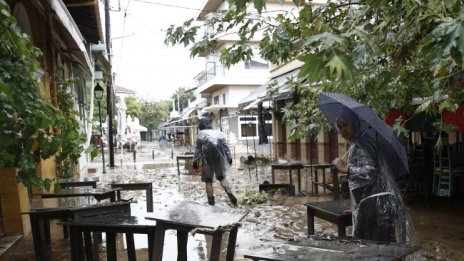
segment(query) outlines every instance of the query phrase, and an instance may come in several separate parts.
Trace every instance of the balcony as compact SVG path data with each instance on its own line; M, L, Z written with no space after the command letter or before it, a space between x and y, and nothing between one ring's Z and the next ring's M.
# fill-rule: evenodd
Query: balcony
M227 68L221 65L218 65L214 62L208 62L206 65L206 70L201 72L195 77L198 85L198 92L202 94L203 97L207 97L212 93L230 85L260 85L267 81L269 77L269 73L267 64L258 63L258 62L251 61Z

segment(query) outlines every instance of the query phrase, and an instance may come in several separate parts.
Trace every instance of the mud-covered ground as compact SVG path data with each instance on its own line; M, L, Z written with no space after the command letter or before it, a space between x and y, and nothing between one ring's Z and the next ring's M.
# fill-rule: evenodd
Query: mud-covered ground
M160 148L157 143L143 145L136 155L136 163L133 162L133 154L125 152L121 155L119 150L115 157L116 168L107 170L107 174L100 174L101 160L95 159L90 166L97 172L90 171L89 176L96 176L100 178L99 186L104 186L112 180L123 176L128 179L152 181L154 186L154 211L161 209L180 201L187 200L206 204L204 186L198 175L186 175L186 170L181 163L181 176L177 175L177 169L171 155L179 155L192 148ZM235 260L245 260L242 255L262 249L265 242L284 242L297 240L306 237L306 209L303 204L312 201L332 200L331 194L316 196L311 195L309 175L303 170L302 175L302 191L308 191L293 197L277 193L270 195L267 203L251 206L238 206L248 209L249 213L243 220L238 233ZM416 199L408 202L422 249L415 257L416 260L464 260L464 205L457 199L433 198L428 200ZM234 146L235 158L228 176L233 191L240 197L248 190L253 189L257 190L259 184L270 180L270 167L265 165L250 169L240 164L239 157L247 154L245 146ZM208 237L198 234L193 237L189 235L188 260L207 260L208 250L211 244ZM61 231L58 226L52 225L52 260L66 261L70 259L67 239L63 239ZM27 236L9 252L4 260L35 260L31 237ZM142 213L146 210L145 191L122 192L122 198L132 198L138 202L132 205L132 213ZM176 260L176 245L175 232L169 231L166 237L164 255L164 260ZM315 231L321 236L328 237L336 235L336 225L316 218ZM138 260L147 260L147 240L145 235L136 235L136 243ZM232 207L226 195L217 182L214 186L217 206ZM117 260L127 260L124 250L124 240L122 236L118 241L119 251ZM287 182L287 176L277 171L277 182ZM101 258L105 260L104 243L101 249Z

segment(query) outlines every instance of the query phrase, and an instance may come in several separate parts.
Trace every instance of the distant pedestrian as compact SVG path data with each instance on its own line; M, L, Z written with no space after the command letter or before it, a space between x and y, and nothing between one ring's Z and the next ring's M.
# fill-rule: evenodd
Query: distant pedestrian
M201 180L206 184L206 192L208 200L208 204L213 205L215 204L214 192L212 184L215 178L220 181L221 186L223 187L233 205L237 206L237 200L230 189L229 184L226 178L226 170L232 163L232 159L229 147L228 146L224 134L218 130L213 130L208 118L201 118L199 125L199 131L197 139L197 143L193 159L193 167L197 170L200 158L201 159L203 168Z

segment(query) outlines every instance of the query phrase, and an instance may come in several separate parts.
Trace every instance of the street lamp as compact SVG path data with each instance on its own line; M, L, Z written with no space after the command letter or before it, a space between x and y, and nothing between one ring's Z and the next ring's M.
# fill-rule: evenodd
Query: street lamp
M101 140L101 151L102 155L103 169L102 173L106 173L105 164L104 150L103 135L102 121L101 110L101 101L103 97L104 90L100 85L98 82L97 84L94 88L94 96L98 103L99 115L100 128Z

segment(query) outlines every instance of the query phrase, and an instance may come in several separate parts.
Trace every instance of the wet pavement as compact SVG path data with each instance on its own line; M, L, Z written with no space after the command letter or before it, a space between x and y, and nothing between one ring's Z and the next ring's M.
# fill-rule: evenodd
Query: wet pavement
M99 177L98 187L104 187L113 180L119 179L123 175L126 179L153 182L154 212L159 211L184 200L207 204L204 186L198 175L188 175L183 162L181 165L181 176L177 175L175 155L182 155L186 152L193 152L193 148L184 147L176 148L159 146L158 142L149 143L145 142L137 150L134 163L134 154L131 152L116 150L115 155L116 168L106 168L107 173L103 175L101 158L96 158L90 165L88 177ZM242 221L237 237L235 261L249 260L242 256L263 249L268 242L286 242L306 238L306 209L303 204L312 201L324 201L333 199L330 194L315 196L311 196L309 174L302 170L302 190L309 192L297 193L297 197L291 197L277 193L270 196L267 203L251 206L238 206L250 211ZM428 200L414 199L409 204L422 249L415 257L416 260L464 260L464 205L457 200L442 198L433 198ZM269 165L263 165L250 169L240 164L240 157L252 153L252 147L237 145L232 148L235 155L228 177L233 192L239 198L249 189L257 190L259 184L272 179ZM197 234L193 236L189 235L188 247L188 260L206 261L211 244L209 236ZM52 260L66 261L70 259L68 240L63 239L62 231L58 225L52 224ZM29 235L9 251L4 260L35 260L31 236ZM146 200L145 191L122 191L122 198L137 200L131 207L132 213L140 213L146 211ZM328 238L336 236L337 225L315 218L315 230L318 236ZM176 239L174 231L167 231L165 241L164 260L176 260ZM147 235L134 235L138 260L147 260ZM226 194L217 181L214 185L217 206L232 207ZM124 250L124 238L119 236L118 245L118 260L127 260ZM287 176L276 171L277 182L287 183ZM268 145L257 149L265 156L269 157ZM105 248L103 243L100 253L102 260L106 257ZM346 232L350 234L350 229Z

